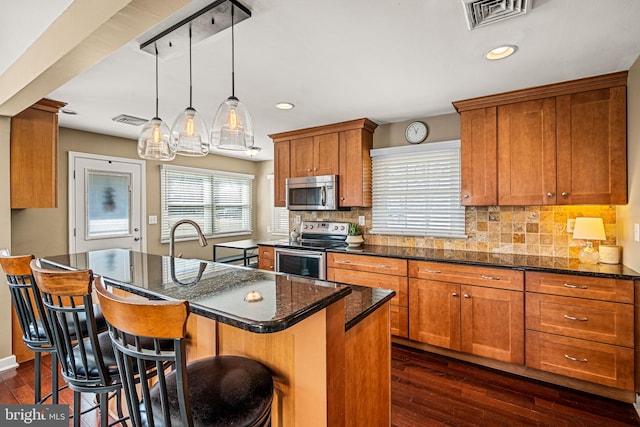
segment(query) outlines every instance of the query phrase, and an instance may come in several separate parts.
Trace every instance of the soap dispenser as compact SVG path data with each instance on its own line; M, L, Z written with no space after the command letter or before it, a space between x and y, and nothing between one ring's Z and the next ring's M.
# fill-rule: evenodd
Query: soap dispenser
M296 242L298 241L299 234L296 228L294 227L292 232L290 234L290 241L295 243Z

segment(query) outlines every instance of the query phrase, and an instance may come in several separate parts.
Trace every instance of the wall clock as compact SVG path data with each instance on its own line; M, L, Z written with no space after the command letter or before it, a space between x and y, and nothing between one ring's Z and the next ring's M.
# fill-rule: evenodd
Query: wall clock
M418 144L423 142L427 138L428 134L428 128L426 124L420 121L414 121L408 125L405 131L405 137L408 142L412 144Z

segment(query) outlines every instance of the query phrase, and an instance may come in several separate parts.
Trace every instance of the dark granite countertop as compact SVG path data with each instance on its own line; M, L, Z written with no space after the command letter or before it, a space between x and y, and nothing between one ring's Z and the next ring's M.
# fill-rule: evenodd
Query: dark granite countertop
M483 266L508 268L529 271L535 271L609 278L635 280L640 279L640 273L620 264L613 265L609 264L599 264L593 265L581 264L577 259L496 253L452 250L370 245L364 245L358 248L334 248L327 250L331 252L348 253L366 255L392 257L414 260L432 261Z
M107 283L144 297L158 299L185 299L189 301L192 312L239 328L258 333L271 333L286 329L345 297L345 328L349 329L396 294L392 291L371 289L229 265L192 259L173 258L118 249L44 257L43 262L60 268L71 269L91 268L95 274L103 276ZM247 302L243 299L251 291L259 292L263 299L257 302Z

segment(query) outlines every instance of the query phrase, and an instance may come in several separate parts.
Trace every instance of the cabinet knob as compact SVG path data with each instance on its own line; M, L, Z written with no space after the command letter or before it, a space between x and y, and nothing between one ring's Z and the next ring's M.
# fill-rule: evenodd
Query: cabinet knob
M317 171L317 168L313 168L314 171Z
M465 293L463 296L463 297L468 299L469 298L471 297L469 295Z
M307 171L309 172L313 169L310 168L308 168Z
M562 192L561 194L564 198L568 197L569 193L565 192Z
M550 198L554 196L554 193L550 192L548 192L547 194L547 198L548 197Z
M343 201L346 199L343 197L341 197L340 200Z
M465 194L463 197L466 199L470 198L470 195L469 194Z
M455 292L453 292L452 295L453 297L457 297L459 295Z

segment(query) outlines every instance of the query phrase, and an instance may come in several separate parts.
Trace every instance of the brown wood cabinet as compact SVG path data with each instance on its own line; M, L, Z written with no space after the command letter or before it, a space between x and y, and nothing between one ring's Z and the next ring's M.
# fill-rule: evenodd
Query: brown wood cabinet
M11 118L11 135L10 139L11 171L10 175L11 193L11 208L57 208L58 201L58 109L67 104L47 99L42 100Z
M409 339L479 356L520 365L524 364L524 316L523 275L520 271L418 261L409 261Z
M274 206L279 207L286 207L286 178L290 177L290 141L281 141L274 144Z
M497 150L497 205L621 204L627 203L626 146L626 89L627 71L483 97L453 103L461 115L462 177L462 203L466 205L492 205L494 187L491 186L494 168L491 162ZM491 144L494 127L497 122L496 145Z
M258 268L263 270L274 271L275 267L274 266L274 248L270 246L260 245L258 247Z
M373 147L373 132L363 128L344 131L339 133L340 166L339 175L339 203L340 207L348 207L352 206L365 207L372 207L372 164L370 155L370 151Z
M376 288L393 289L397 294L391 299L391 334L402 337L408 337L408 295L407 272L407 261L402 259L338 253L327 253L327 280L343 283Z
M337 175L339 172L339 138L337 132L321 135L291 140L291 177L298 177L328 175Z
M526 324L527 366L533 368L624 390L634 390L634 349L635 345L634 306L634 281L534 272L526 272L527 303L526 308Z
M462 164L461 185L462 205L478 206L497 205L497 116L496 107L479 109L461 112L461 160Z
M372 147L373 133L378 124L364 118L351 121L269 135L274 143L274 174L275 206L285 206L285 178L324 175L339 175L340 207L371 207L371 160L369 151Z

